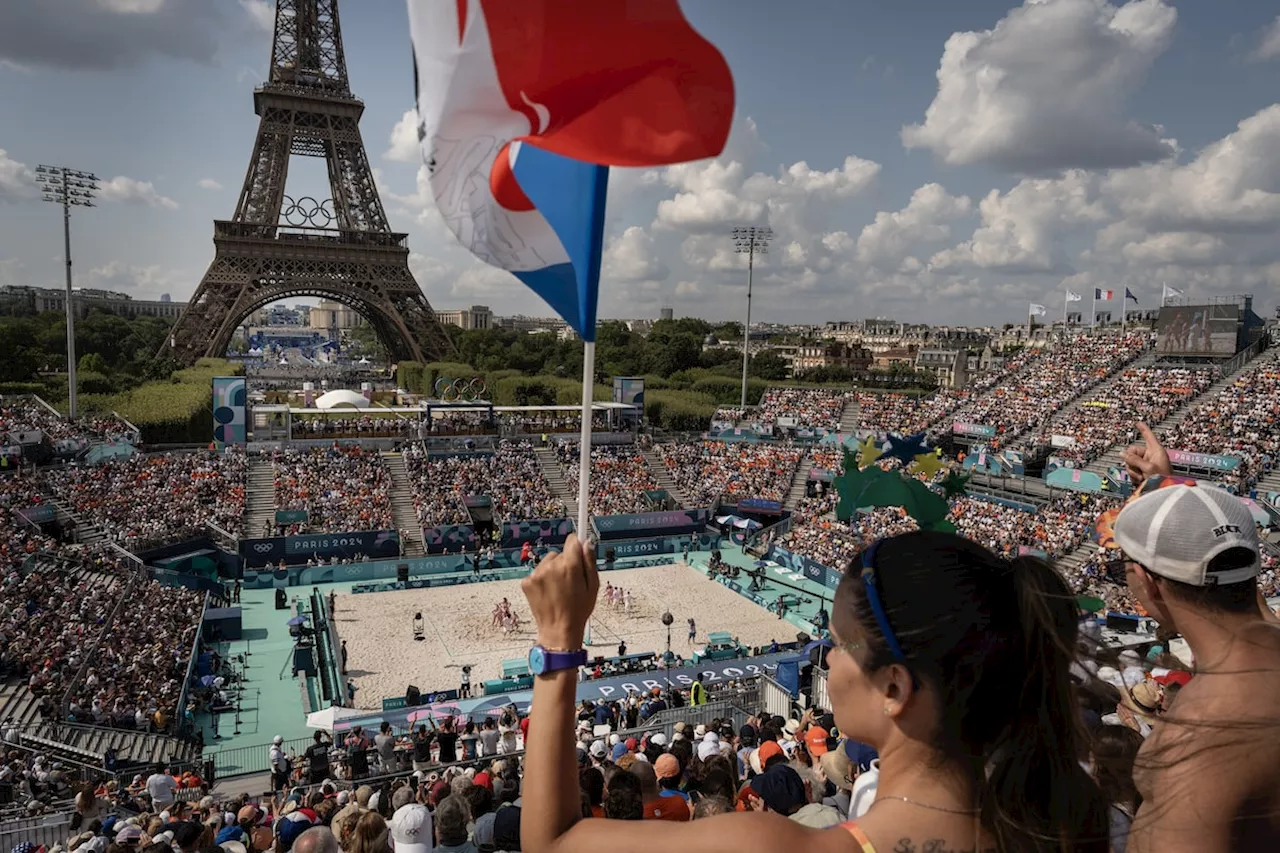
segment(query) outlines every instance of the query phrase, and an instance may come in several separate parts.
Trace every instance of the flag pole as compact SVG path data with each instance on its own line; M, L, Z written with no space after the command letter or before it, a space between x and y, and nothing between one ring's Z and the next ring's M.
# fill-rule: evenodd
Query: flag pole
M1063 327L1064 335L1069 327L1067 321L1068 315L1069 291L1064 293Z
M590 491L590 465L592 445L592 424L591 420L593 400L594 380L595 341L584 341L583 353L582 418L580 437L578 507L577 529L579 541L585 543L590 533L589 497Z
M1094 295L1092 300L1091 315L1091 323L1090 327L1091 331L1095 329L1096 325L1096 306L1098 289L1094 287Z

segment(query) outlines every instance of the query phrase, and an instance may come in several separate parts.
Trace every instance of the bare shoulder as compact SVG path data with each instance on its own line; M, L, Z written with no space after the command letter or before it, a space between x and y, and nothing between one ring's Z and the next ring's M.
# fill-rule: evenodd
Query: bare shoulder
M1180 844L1193 838L1203 851L1230 850L1232 833L1259 801L1274 801L1280 788L1280 741L1273 736L1280 723L1280 688L1268 683L1275 675L1247 674L1196 681L1179 695L1173 715L1159 720L1141 749L1135 767L1135 781L1144 800L1133 826L1130 849L1138 853L1157 850L1181 850Z

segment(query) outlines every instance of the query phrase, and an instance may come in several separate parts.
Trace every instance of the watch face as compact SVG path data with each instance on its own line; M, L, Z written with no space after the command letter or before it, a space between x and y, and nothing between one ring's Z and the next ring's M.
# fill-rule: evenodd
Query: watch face
M530 670L533 675L540 675L544 673L546 665L546 654L544 649L539 646L534 646L529 653L529 666Z

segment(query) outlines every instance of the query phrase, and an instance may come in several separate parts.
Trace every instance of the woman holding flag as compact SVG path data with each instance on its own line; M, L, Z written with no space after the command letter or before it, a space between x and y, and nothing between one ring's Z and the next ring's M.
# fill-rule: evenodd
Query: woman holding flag
M688 823L581 820L574 736L575 693L579 669L587 660L583 637L600 590L588 508L596 315L608 166L657 166L717 156L727 141L734 101L732 76L721 54L688 24L676 0L454 0L408 0L416 63L419 130L434 196L444 219L464 246L488 263L510 271L551 305L585 341L578 530L523 581L539 637L529 656L536 705L526 741L521 838L523 851L740 851L808 850L847 853L909 849L1108 850L1106 804L1079 764L1067 672L1076 623L1074 609L1043 604L1041 597L1069 600L1067 588L1046 564L1029 557L1009 563L952 534L912 533L871 547L839 588L830 624L837 642L829 682L841 731L879 747L881 767L876 809L858 822L819 832L772 813L724 816ZM790 768L776 767L758 777L760 786L801 784Z

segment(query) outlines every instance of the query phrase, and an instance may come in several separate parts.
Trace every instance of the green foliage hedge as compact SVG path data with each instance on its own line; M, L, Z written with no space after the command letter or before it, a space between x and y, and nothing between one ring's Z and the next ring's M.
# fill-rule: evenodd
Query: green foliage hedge
M83 392L78 399L81 416L108 415L114 410L141 430L144 442L155 444L184 443L204 443L211 440L213 428L212 403L212 379L217 376L242 375L242 366L223 359L201 359L193 367L176 371L165 381L147 382L127 391L116 393L93 393L82 383ZM64 396L56 405L63 411L67 410L67 401Z

